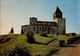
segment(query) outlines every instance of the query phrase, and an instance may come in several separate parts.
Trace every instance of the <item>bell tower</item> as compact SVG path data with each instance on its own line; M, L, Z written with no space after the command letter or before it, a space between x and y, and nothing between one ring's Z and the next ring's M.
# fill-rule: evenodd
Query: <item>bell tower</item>
M62 13L58 6L57 7L55 13L53 15L53 19L58 18L62 18Z
M53 22L56 22L57 24L57 33L60 34L65 34L66 30L66 26L65 22L66 22L65 18L62 17L62 13L58 6L57 6L56 10L53 15Z

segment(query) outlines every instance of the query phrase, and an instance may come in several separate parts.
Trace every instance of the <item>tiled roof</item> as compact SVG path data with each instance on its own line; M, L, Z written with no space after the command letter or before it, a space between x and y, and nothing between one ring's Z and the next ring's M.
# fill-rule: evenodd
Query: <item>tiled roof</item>
M37 21L37 23L36 24L26 25L20 26L23 27L29 26L27 27L32 26L53 26L57 27L57 23L56 22L52 22L42 21Z
M51 21L38 21L36 22L43 23L54 23Z

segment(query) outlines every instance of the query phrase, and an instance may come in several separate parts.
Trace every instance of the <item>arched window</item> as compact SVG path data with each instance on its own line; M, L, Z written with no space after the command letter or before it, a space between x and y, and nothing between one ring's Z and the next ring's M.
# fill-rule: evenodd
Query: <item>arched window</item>
M53 30L51 28L50 26L50 30Z
M41 32L41 27L39 28L40 30Z
M44 32L44 27L42 27L42 32Z
M35 27L33 27L33 31L35 31Z
M49 26L48 28L48 34L49 32Z
M49 28L48 26L48 30L49 32Z
M53 28L53 32L55 35L55 30Z
M46 26L45 28L45 32L47 30Z

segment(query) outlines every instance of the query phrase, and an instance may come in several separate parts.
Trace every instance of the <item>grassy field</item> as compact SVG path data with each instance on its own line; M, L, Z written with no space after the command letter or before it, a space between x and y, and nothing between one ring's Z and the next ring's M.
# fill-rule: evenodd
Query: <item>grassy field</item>
M65 43L67 45L67 40L74 37L73 36L59 35L59 36L56 36L56 34L48 34L48 37L42 37L42 36L40 36L39 34L36 34L34 36L36 43L33 43L33 44L27 43L26 39L27 40L27 38L26 35L22 35L22 34L8 34L8 35L0 35L0 54L5 54L5 53L9 53L10 51L13 51L16 46L20 48L25 48L24 51L28 50L30 54L33 56L38 56L38 55L41 55L42 56L50 55L53 52L57 51L59 46L59 40L65 40ZM48 43L52 41L53 41L51 44L51 46L46 45ZM54 40L55 38L56 40ZM54 40L54 41L53 40Z
M36 42L38 42L44 44L46 44L55 39L56 35L54 34L55 35L51 34L48 34L48 37L44 37L39 35L40 34L36 34L34 35Z
M58 37L54 37L57 39L55 43L53 41L52 46L59 47L60 45L59 44L59 40L64 40L65 41L65 45L67 45L67 40L71 38L73 38L73 36L69 36L63 35L59 35Z
M45 56L50 54L50 53L55 51L59 49L58 48L52 47L45 45L43 45L53 40L54 39L54 35L47 35L50 37L42 37L38 34L35 34L35 38L36 42L38 42L42 44L35 43L37 44L31 44L27 43L26 39L27 41L27 37L25 35L17 34L11 34L9 35L1 35L0 38L1 39L3 40L0 42L0 52L1 54L8 53L10 51L14 50L14 49L16 46L20 48L26 47L29 51L29 53L33 56L40 55Z

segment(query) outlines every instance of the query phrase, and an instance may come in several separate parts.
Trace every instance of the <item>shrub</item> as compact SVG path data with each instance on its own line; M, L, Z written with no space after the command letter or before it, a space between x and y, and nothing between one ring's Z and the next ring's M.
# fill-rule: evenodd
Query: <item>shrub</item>
M63 40L59 40L59 46L62 47L65 45L65 41Z
M73 43L78 40L80 39L80 37L74 37L76 38L71 38L67 40L67 44L69 44Z
M27 51L24 51L24 48L15 47L14 50L10 51L9 52L8 56L31 56L29 53L27 47L25 50Z
M66 36L74 36L78 34L75 33L66 33Z
M34 33L29 31L26 36L27 36L27 42L30 43L35 43L34 34Z
M78 34L74 33L71 35L74 36Z
M43 32L45 33L41 33L40 36L48 37L47 34L48 33Z

